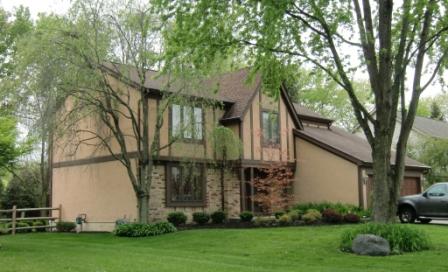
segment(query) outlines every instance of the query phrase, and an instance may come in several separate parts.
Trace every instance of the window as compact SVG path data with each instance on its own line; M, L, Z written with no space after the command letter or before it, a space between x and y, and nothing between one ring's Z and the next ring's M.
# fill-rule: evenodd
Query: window
M262 114L262 137L263 137L262 141L264 145L275 145L279 144L279 122L278 113L273 112L263 111Z
M172 164L167 166L167 206L203 206L204 202L205 188L204 168L203 165L191 164L184 165L180 164Z
M447 192L446 185L444 184L440 184L432 187L427 191L427 195L431 197L444 197Z
M202 108L198 107L188 106L181 106L175 104L171 106L171 135L182 139L193 140L203 140L203 119Z

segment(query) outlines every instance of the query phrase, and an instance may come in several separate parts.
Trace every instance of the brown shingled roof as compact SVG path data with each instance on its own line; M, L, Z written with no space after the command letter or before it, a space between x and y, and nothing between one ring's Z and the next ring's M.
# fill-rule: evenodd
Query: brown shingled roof
M424 117L416 116L414 121L413 128L414 129L422 133L432 137L446 139L448 138L448 123L443 121L436 120Z
M212 77L203 81L201 84L206 87L202 90L189 90L183 93L190 96L217 100L227 103L231 105L222 118L222 122L237 120L242 120L244 114L249 106L255 95L261 89L261 74L256 74L252 80L248 81L250 71L248 67L239 70ZM113 75L120 78L120 80L128 80L128 84L140 85L140 80L136 68L132 66L112 63L104 63L104 68ZM148 70L146 76L146 81L144 86L150 90L154 91L161 90L167 85L167 77L161 76L155 71ZM297 127L301 127L300 121L297 117L296 112L288 97L284 97L285 89L281 88L282 96L285 98L288 109ZM214 93L210 90L216 90ZM175 81L172 85L176 85ZM175 90L179 88L174 87Z
M367 141L360 137L335 126L330 128L320 127L305 126L303 130L294 130L294 134L298 137L317 145L322 148L359 165L369 166L369 168L372 164L371 148ZM406 168L412 168L425 170L431 168L423 164L410 158L406 158ZM391 162L393 165L394 161L392 158ZM393 153L392 157L394 157Z

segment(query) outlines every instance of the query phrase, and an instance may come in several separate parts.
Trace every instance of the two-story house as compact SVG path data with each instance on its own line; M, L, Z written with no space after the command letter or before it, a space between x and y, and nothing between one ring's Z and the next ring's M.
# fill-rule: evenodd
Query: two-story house
M230 218L236 218L241 211L256 209L252 197L254 190L250 183L259 173L259 169L271 164L281 162L291 168L295 173L293 184L294 202L323 201L341 202L367 206L368 190L366 179L371 175L371 159L368 145L361 139L331 126L332 120L322 117L303 108L293 105L284 86L280 90L279 100L275 100L263 92L260 75L247 84L248 69L242 69L207 80L204 86L211 83L219 88L216 93L195 93L190 96L206 96L219 102L220 107L208 106L204 107L194 103L179 105L173 102L165 113L159 145L168 147L161 151L153 172L150 202L150 219L155 220L164 220L170 211L182 211L189 215L197 211L213 212L223 208L221 200L224 195L224 207ZM61 137L55 141L52 176L52 205L62 205L62 219L73 221L79 214L87 214L86 230L112 230L116 220L121 218L136 219L136 198L125 169L107 150L99 150L89 145L77 145L74 153L70 151L71 137ZM216 157L210 138L210 133L218 124L230 128L242 143L241 155L237 158L230 158L234 166L226 172L224 188L221 186L219 172L215 165ZM150 135L154 135L154 114L162 98L156 94L161 87L160 79L156 78L156 73L148 71L150 79L144 84L150 95ZM111 81L118 88L132 88L139 82L132 74L124 81L114 76L116 65L110 67ZM415 161L408 161L406 174L420 180L427 167ZM192 123L191 130L182 132L180 140L168 146L169 137L185 123ZM100 124L90 120L84 125L100 129ZM197 162L186 166L184 161Z

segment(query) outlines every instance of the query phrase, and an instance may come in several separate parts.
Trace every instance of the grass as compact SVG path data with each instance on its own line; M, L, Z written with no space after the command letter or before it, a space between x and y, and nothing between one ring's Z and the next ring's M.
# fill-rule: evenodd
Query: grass
M122 271L173 271L177 272L192 271L335 271L448 271L448 263L446 259L448 247L447 227L441 226L416 225L412 227L425 230L433 242L433 249L426 251L386 257L362 257L338 251L341 233L352 226L299 227L236 230L228 229L193 230L179 232L162 236L145 238L126 238L116 237L110 234L79 234L34 233L11 236L0 236L0 272L79 271L107 272Z

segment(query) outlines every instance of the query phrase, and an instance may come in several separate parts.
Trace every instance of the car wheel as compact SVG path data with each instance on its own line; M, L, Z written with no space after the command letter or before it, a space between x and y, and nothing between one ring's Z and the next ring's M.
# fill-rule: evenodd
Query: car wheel
M419 221L423 224L427 224L431 222L431 219L425 218L423 219L419 219Z
M414 223L416 219L416 215L414 209L410 207L404 207L400 209L399 214L399 218L402 224L403 223Z

